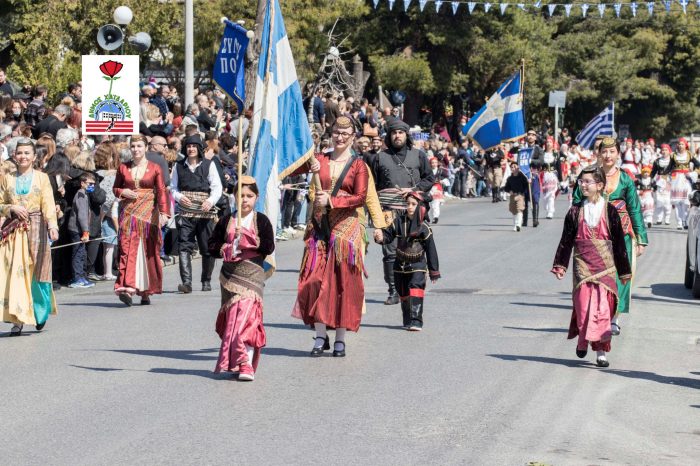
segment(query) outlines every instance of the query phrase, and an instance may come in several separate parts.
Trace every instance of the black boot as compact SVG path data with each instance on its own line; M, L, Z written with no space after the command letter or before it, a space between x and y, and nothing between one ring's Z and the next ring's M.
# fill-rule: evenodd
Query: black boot
M528 219L528 205L526 202L525 207L525 208L523 212L522 227L527 227Z
M410 325L410 304L409 299L410 298L406 297L402 299L401 300L401 306L403 322L403 327L404 329L408 329Z
M178 290L179 292L187 294L192 292L192 272L191 253L181 251L179 255L179 267L182 284L178 285Z
M494 187L492 187L492 203L494 203L498 202L498 188Z
M202 286L202 291L211 291L211 278L215 264L215 258L210 256L202 256L202 274L201 278Z
M394 266L393 262L383 262L385 282L388 284L388 296L384 303L386 305L394 305L399 303L399 296L396 290L395 285L394 270Z
M409 331L418 331L422 330L423 321L422 317L423 309L423 299L416 297L409 297L410 309L410 322Z
M539 217L539 204L537 203L533 203L532 210L533 223L533 227L537 227L539 224L538 215Z

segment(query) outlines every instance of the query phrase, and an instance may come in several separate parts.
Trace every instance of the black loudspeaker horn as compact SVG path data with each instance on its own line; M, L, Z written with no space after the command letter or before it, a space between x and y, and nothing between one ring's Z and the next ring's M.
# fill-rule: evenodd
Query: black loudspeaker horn
M108 24L103 26L98 30L97 39L98 44L103 50L110 51L118 49L124 43L124 35L122 30L118 25Z

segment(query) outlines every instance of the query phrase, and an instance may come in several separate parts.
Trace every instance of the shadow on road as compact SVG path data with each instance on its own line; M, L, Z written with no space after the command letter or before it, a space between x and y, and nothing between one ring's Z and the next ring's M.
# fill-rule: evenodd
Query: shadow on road
M93 367L85 366L70 364L69 366L71 367L88 370L98 372L108 372L119 371L123 371L126 369L115 368L111 368Z
M118 301L116 302L103 302L87 303L83 302L79 303L60 303L60 306L77 306L86 307L119 308L126 309L127 307L126 305ZM137 303L134 307L138 307Z
M686 289L682 283L658 283L650 285L651 291L653 295L658 296L677 299L678 300L687 300L693 303L693 299L690 290Z
M309 351L305 351L292 349L282 348L268 347L264 347L261 351L262 354L268 356L277 356L296 357L300 357L309 358Z
M695 379L683 377L664 376L651 372L630 370L612 369L602 369L601 371L607 374L612 374L628 378L652 381L658 383L690 388L696 389L700 389L700 379ZM574 367L585 366L591 368L595 368L594 364L589 362L555 358L535 356L499 354L486 354L488 356L507 361L525 361L538 362L550 364L563 365L569 367Z
M191 350L105 350L107 351L127 354L148 356L173 359L193 361L216 360L217 356L209 356L204 354L211 353L218 353L219 349L217 348L209 348L211 349Z
M549 308L562 309L571 311L573 306L568 304L566 305L559 304L539 303L515 302L511 302L510 304L519 306L532 307L538 307Z
M147 372L152 373L174 375L188 375L206 378L216 380L222 380L230 378L230 374L226 373L215 373L210 370L182 369L166 368L152 368Z
M264 327L269 328L294 329L292 330L307 330L310 328L309 327L303 324L281 323L264 323Z
M508 329L518 330L531 331L541 332L556 333L567 333L568 331L567 329L559 328L538 328L520 327L504 326L501 328Z

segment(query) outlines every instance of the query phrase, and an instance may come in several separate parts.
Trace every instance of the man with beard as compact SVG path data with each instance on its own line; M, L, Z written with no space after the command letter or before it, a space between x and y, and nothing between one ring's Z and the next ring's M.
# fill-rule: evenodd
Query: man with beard
M387 122L387 132L385 142L387 149L379 153L372 159L371 168L374 175L380 202L388 224L392 223L394 216L394 211L401 211L405 209L405 194L414 191L427 194L435 183L426 154L413 147L413 142L409 136L409 125L395 117ZM396 256L396 241L382 245L383 253L384 279L388 286L389 295L384 304L391 305L399 304L399 298L394 281L394 264Z

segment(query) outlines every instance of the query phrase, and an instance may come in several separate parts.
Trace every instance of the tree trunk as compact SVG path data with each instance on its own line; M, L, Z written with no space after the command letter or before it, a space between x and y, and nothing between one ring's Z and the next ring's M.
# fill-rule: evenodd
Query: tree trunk
M268 0L258 0L256 16L255 32L255 36L249 45L246 53L245 64L246 68L245 73L245 86L246 100L245 105L247 109L252 106L255 98L255 91L257 80L257 71L261 49L261 39L264 23L265 14Z

